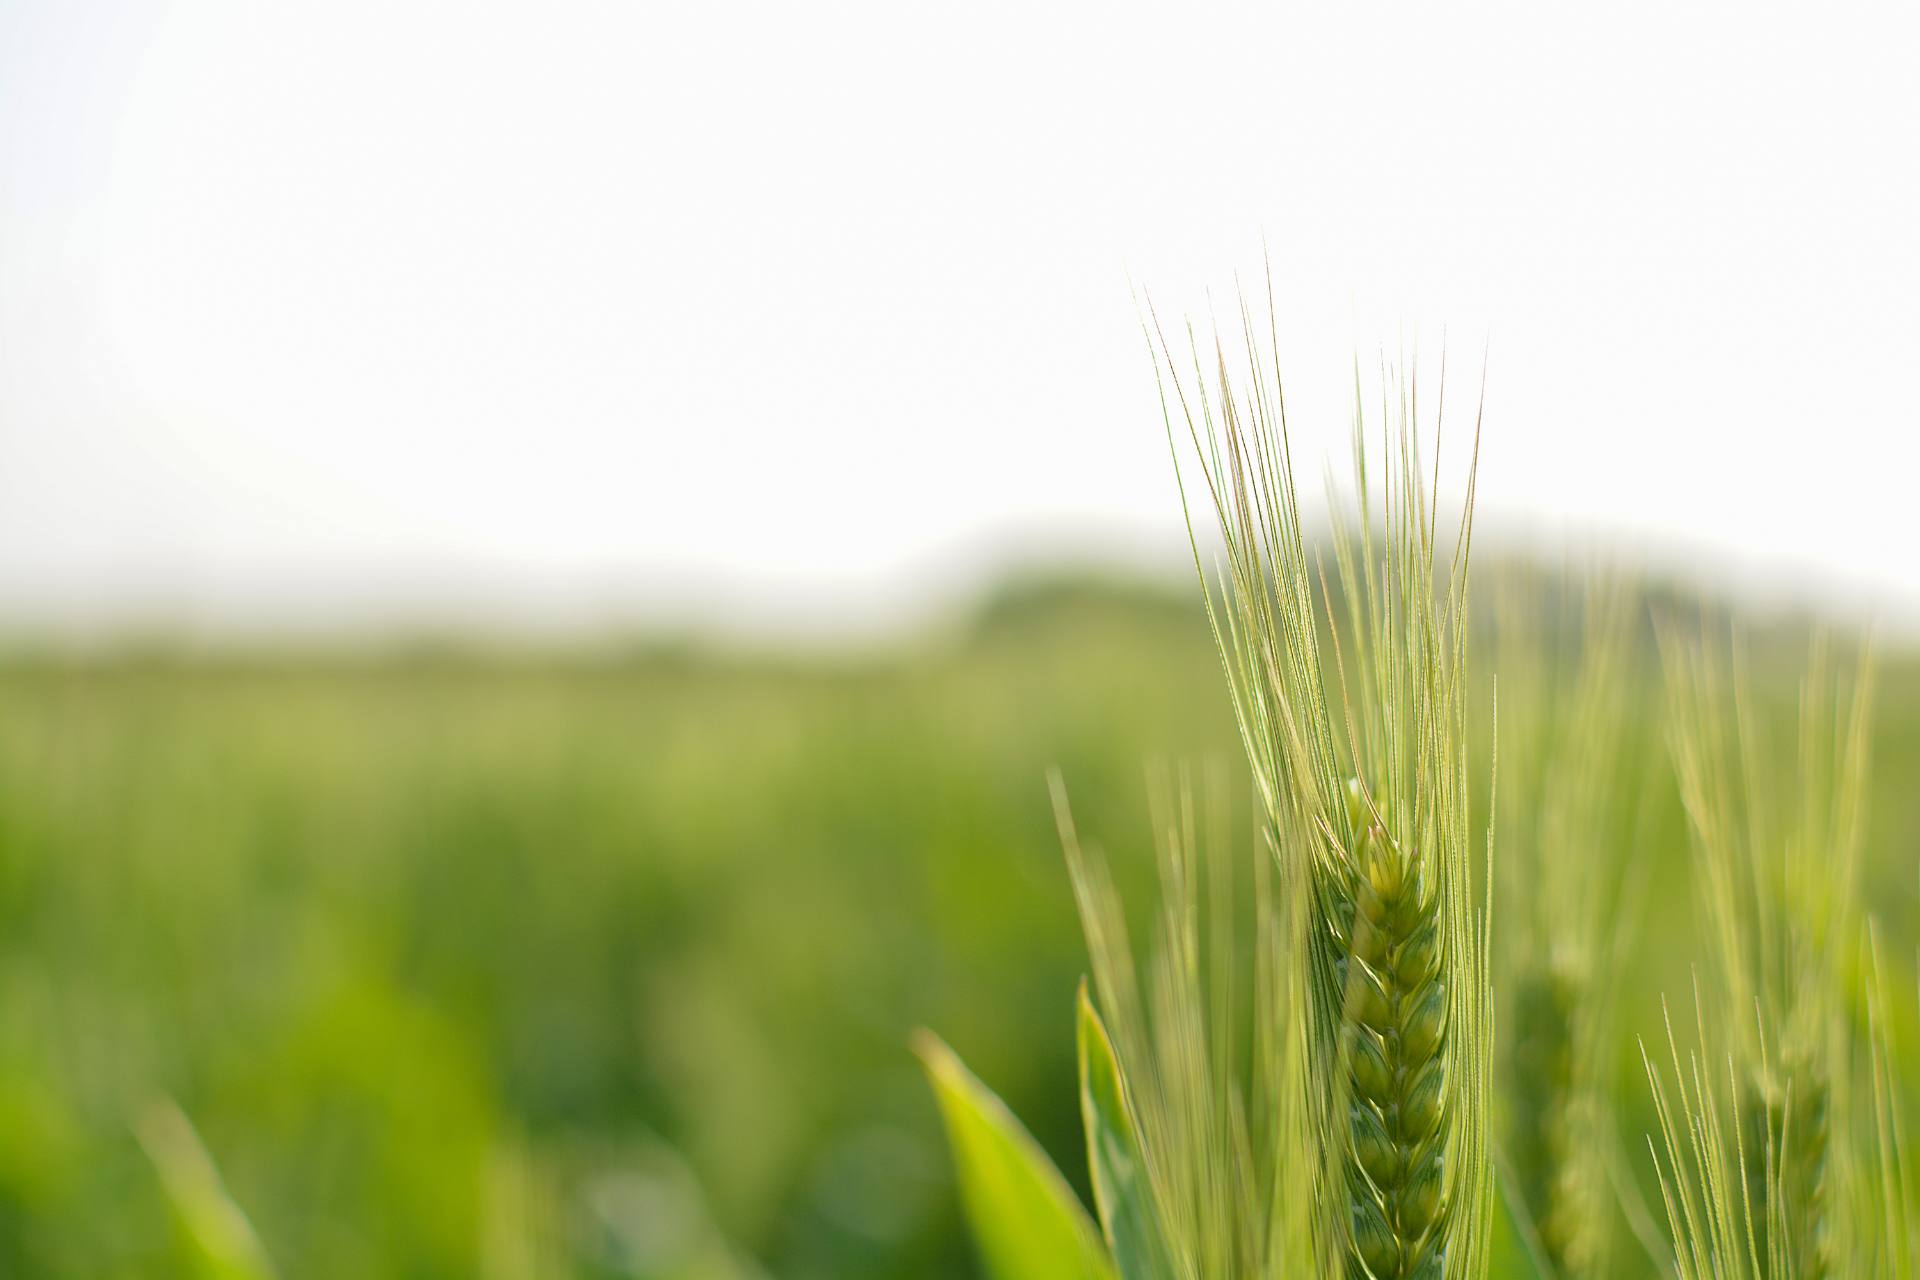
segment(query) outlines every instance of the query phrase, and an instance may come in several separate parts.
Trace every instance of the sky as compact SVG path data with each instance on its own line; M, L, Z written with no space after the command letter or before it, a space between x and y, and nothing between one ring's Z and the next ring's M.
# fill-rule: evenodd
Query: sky
M1550 557L1616 547L1706 579L1920 617L1920 415L1913 390L1920 326L1920 19L1909 6L1732 4L1192 6L804 4L0 3L0 621L61 628L389 625L439 617L587 627L610 620L832 630L892 619L1012 562L1177 559L1180 511L1140 318L1143 297L1171 324L1232 319L1237 288L1272 292L1298 456L1343 460L1354 362L1445 348L1463 413L1486 366L1482 526Z

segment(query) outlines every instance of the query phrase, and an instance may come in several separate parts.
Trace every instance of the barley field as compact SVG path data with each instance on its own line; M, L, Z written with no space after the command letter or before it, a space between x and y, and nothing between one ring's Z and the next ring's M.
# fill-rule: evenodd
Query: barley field
M1920 443L1908 375L1920 346L1920 5L1268 5L984 4L248 4L199 0L0 0L0 1280L1920 1280Z
M908 1044L916 1027L933 1027L1022 1119L1085 1199L1089 1193L1075 1087L1074 989L1090 966L1048 797L1047 771L1060 770L1082 839L1099 844L1128 903L1152 902L1148 773L1160 762L1209 761L1226 776L1236 836L1250 849L1253 795L1198 593L1187 586L1065 580L1015 582L948 624L855 653L749 653L684 642L573 654L489 654L444 646L371 654L215 656L140 650L89 659L16 653L0 669L0 1274L11 1276L957 1277L977 1274L934 1101ZM1617 975L1604 1081L1646 1230L1666 1232L1646 1137L1658 1127L1636 1037L1663 1048L1662 995L1689 1009L1691 984L1713 957L1662 720L1655 633L1636 613L1621 729L1644 819L1606 845L1642 870ZM1879 925L1904 1092L1918 1084L1911 957L1920 934L1920 663L1883 644L1861 894ZM1763 715L1787 715L1802 671L1804 627L1781 619L1752 628L1750 671ZM1478 645L1469 696L1475 777L1485 772L1494 643ZM1624 1220L1613 1231L1611 1275L1660 1274ZM1495 1274L1525 1274L1507 1214L1495 1213ZM1698 602L1656 593L1645 610L1698 621ZM1503 1067L1491 1093L1495 1122L1521 1101ZM1562 598L1566 583L1533 576L1526 599ZM1504 1000L1510 976L1494 954L1493 989ZM1500 897L1503 929L1526 910Z

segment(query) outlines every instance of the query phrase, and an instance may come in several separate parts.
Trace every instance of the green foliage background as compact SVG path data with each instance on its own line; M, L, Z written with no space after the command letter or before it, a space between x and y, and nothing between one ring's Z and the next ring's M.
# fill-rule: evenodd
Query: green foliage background
M0 666L0 1275L15 1277L208 1276L133 1131L142 1109L168 1096L190 1117L282 1277L955 1277L975 1274L936 1108L907 1042L914 1026L934 1025L1086 1192L1074 1069L1074 989L1086 964L1046 795L1045 769L1062 768L1083 834L1106 845L1123 880L1147 873L1144 766L1151 757L1210 758L1240 769L1224 686L1194 593L1081 582L1007 587L966 623L876 651L806 656L724 653L689 645L565 657L486 657L446 650L329 659L15 656ZM1654 817L1647 826L1648 909L1623 987L1619 1077L1628 1157L1645 1180L1646 1092L1629 1036L1657 1032L1659 993L1684 998L1697 959L1685 840L1648 687L1634 690ZM1895 957L1914 954L1920 813L1920 665L1896 652L1884 657L1865 891ZM1761 638L1754 669L1765 696L1785 707L1799 674L1799 649ZM1620 1247L1621 1275L1648 1274L1642 1254ZM1915 1008L1907 964L1895 1005Z

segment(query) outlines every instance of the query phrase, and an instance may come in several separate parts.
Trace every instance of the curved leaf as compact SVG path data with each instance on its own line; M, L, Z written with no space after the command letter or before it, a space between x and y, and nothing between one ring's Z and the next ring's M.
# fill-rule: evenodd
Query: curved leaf
M929 1032L921 1031L914 1040L940 1104L953 1151L965 1209L989 1275L995 1280L1113 1280L1115 1274L1095 1227L1069 1185L1026 1130L999 1099L966 1069L951 1049Z
M1077 1029L1081 1103L1095 1203L1118 1270L1123 1280L1158 1280L1173 1274L1151 1203L1144 1158L1117 1057L1083 980L1078 994Z

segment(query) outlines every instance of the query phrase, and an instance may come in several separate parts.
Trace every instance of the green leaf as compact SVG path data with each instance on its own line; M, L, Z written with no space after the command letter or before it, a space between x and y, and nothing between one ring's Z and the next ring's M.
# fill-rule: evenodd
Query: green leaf
M153 1162L184 1245L192 1258L192 1274L204 1280L272 1280L274 1272L246 1215L229 1194L214 1163L187 1116L169 1099L162 1098L149 1105L135 1123L136 1135Z
M1114 1272L1095 1227L1069 1185L1026 1130L999 1099L965 1068L953 1051L930 1032L921 1031L913 1041L938 1098L954 1154L963 1203L989 1275L995 1280L1113 1280Z
M1151 1205L1146 1168L1121 1069L1109 1037L1082 981L1078 997L1077 1032L1081 1102L1095 1202L1120 1275L1126 1280L1159 1280L1173 1274Z

